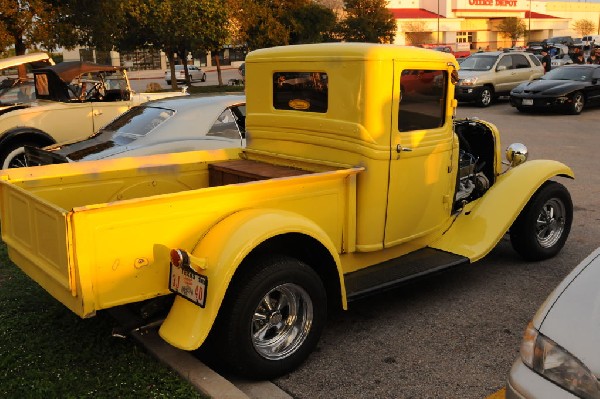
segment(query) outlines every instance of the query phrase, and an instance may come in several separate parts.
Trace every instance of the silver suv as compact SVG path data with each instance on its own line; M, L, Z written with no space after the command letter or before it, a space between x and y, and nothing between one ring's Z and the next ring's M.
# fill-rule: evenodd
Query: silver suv
M532 80L540 77L545 73L540 60L530 53L522 52L502 52L498 51L475 53L468 57L460 64L459 79L455 91L455 98L459 101L467 101L474 102L483 107L489 106L497 97L509 95L510 91L522 82Z

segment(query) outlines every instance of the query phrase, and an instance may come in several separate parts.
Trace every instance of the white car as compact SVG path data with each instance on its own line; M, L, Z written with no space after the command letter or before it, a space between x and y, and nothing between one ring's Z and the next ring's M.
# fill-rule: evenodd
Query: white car
M540 308L527 328L521 345L520 354L512 366L506 390L506 399L552 399L575 398L596 399L600 397L600 247L575 268L555 289Z
M43 149L26 146L25 153L26 166L34 166L47 164L94 160L123 157L128 157L201 150L206 150L241 147L245 145L245 95L221 95L176 97L145 103L126 112L85 140L63 145L50 146Z
M206 73L199 68L192 65L188 65L188 71L190 78L191 82L197 81L206 82ZM186 82L184 66L182 65L175 65L175 71L176 81L179 83L184 83ZM169 67L165 73L165 79L167 84L170 85L172 80L171 75L171 71Z

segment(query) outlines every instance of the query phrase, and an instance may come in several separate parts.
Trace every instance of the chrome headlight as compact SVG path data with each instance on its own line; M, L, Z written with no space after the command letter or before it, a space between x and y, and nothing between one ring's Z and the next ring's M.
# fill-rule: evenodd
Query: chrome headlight
M564 389L584 399L591 399L598 398L600 394L600 384L595 377L583 363L557 344L537 331L530 322L525 332L520 351L522 361L535 372L555 383Z
M513 143L507 147L505 155L511 167L515 167L523 163L527 160L528 156L528 151L527 147L523 144L519 143Z
M472 86L476 84L478 80L478 77L468 77L470 78L465 78L460 80L459 85L468 86Z

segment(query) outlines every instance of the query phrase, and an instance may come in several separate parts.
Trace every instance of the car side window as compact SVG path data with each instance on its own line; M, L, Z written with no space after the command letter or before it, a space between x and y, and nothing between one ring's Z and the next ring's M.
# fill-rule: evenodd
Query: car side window
M501 66L505 66L507 70L513 69L513 65L512 58L510 55L506 55L500 59L497 65L496 69Z
M600 68L596 68L593 73L592 78L593 79L600 79Z
M402 71L400 82L400 88L401 92L399 104L398 121L398 128L399 132L437 128L443 126L445 119L445 104L448 75L446 71L436 70L407 70Z
M237 119L229 108L222 112L216 120L211 128L207 134L207 136L213 136L222 137L230 139L242 139L241 134L237 124L236 119Z
M519 55L512 55L514 67L518 69L521 68L530 68L530 65L525 56L526 55L517 54Z
M541 62L537 57L533 55L529 55L529 60L536 66L541 66Z

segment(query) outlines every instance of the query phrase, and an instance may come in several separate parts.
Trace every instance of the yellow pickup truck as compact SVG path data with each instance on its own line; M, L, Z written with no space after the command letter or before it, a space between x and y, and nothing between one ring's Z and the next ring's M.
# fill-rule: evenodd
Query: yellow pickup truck
M246 58L247 148L194 152L12 169L0 174L2 239L6 242L11 260L56 298L81 317L91 317L99 310L176 294L159 332L162 338L179 349L194 350L201 346L233 371L256 378L271 378L296 368L315 348L330 309L346 308L351 301L396 286L416 277L483 258L507 232L516 251L527 260L542 260L560 252L571 228L573 205L566 187L549 179L574 176L572 170L560 162L545 160L526 161L527 149L522 143L508 146L508 163L503 166L499 135L494 125L476 119L453 120L457 103L453 96L459 66L452 55L420 48L356 43L333 43L270 48L251 52Z

